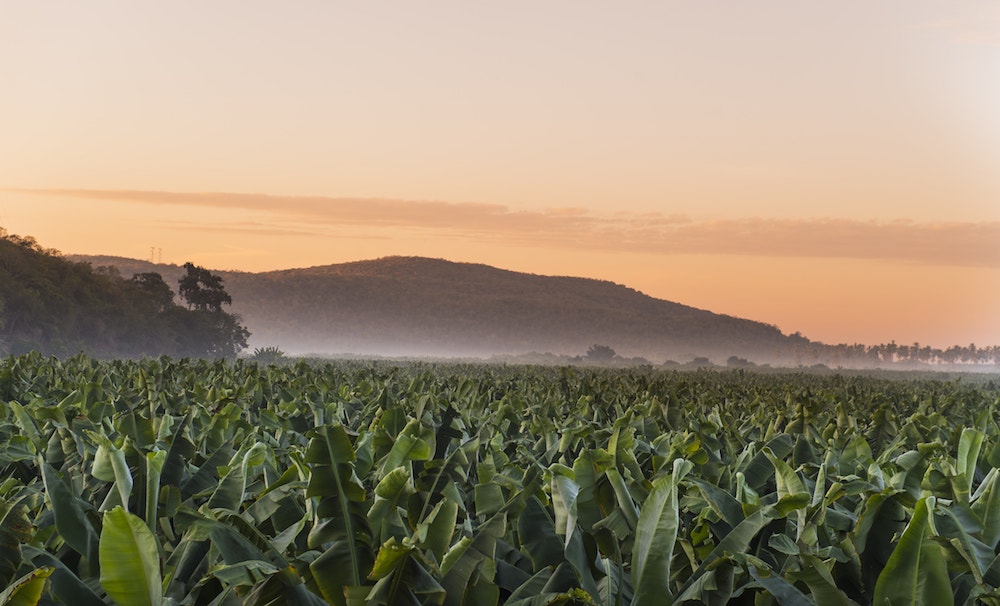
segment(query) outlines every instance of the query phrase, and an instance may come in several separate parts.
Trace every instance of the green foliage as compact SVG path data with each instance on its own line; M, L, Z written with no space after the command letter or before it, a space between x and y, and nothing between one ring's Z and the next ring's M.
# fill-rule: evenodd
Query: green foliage
M179 281L179 294L191 310L220 312L223 304L232 305L232 299L224 289L222 278L187 261L183 266L187 273Z
M173 292L157 272L138 273L130 280L123 279L115 269L105 267L94 269L89 264L69 262L54 251L43 249L33 239L8 235L0 228L0 354L39 351L45 354L71 355L82 351L100 357L138 357L144 355L161 355L203 357L233 357L247 346L248 332L239 317L222 311L221 305L232 301L221 285L221 279L200 268L192 267L194 284L182 281L181 286L191 305L190 310L175 304Z
M286 360L286 354L277 347L274 346L273 346L255 348L252 354L247 358L253 361L264 364L274 364Z
M162 602L162 584L159 559L159 550L155 537L143 520L129 513L120 506L104 514L100 543L101 584L119 606L159 606Z
M586 351L586 360L594 362L609 362L615 359L616 355L617 355L614 349L606 345L594 344Z
M249 361L151 359L103 362L79 356L64 360L30 354L0 359L0 469L0 603L147 604L726 604L996 603L1000 595L1000 431L993 413L1000 391L994 379L895 381L863 377L755 374L746 372L661 373L635 370L399 365L366 363L262 365Z

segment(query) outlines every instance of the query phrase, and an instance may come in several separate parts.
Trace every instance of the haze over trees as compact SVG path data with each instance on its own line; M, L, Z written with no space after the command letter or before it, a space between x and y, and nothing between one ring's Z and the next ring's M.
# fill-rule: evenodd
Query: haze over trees
M251 347L276 346L290 353L420 356L517 356L570 365L576 356L593 363L587 349L596 344L611 348L624 362L640 357L655 363L671 360L686 365L701 357L707 364L724 365L734 356L734 365L760 364L860 368L984 367L1000 364L1000 347L967 345L937 348L919 344L828 344L808 339L799 333L783 334L776 326L720 314L652 297L622 285L599 280L518 273L484 265L414 257L389 257L375 260L257 273L219 271L233 300L233 308L254 332ZM185 275L184 267L116 257L76 257L100 265L115 265L126 275L156 270L173 282Z
M542 352L558 361L570 355L593 363L602 353L623 364L644 359L656 364L672 360L686 365L698 357L713 365L841 366L847 368L968 368L1000 365L1000 347L974 345L937 348L919 344L827 345L794 333L786 336L775 326L661 300L608 281L517 273L483 265L433 259L396 257L319 267L259 273L213 272L189 263L182 267L114 257L74 257L76 263L38 245L32 238L0 233L0 354L33 350L65 356L82 351L107 358L152 355L227 357L251 347L271 346L292 353L410 356L519 356ZM177 298L169 284L179 285ZM591 354L588 347L602 346Z
M102 357L136 357L144 355L168 355L182 357L230 357L246 348L249 333L238 316L222 310L222 304L231 304L231 299L222 286L222 279L201 268L187 263L185 280L181 282L181 296L186 306L176 304L173 290L158 272L141 272L126 280L116 268L107 266L94 268L88 263L73 262L60 256L57 251L43 248L33 238L11 235L0 229L0 354L40 351L45 354L70 355L80 352Z

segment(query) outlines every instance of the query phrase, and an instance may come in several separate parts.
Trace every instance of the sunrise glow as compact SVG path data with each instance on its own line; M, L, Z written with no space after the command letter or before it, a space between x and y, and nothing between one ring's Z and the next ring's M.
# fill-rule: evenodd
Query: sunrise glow
M690 2L616 4L599 2L403 3L378 4L223 2L181 4L104 0L77 4L20 3L5 6L0 24L0 227L66 253L114 255L249 271L303 267L396 255L428 256L528 272L609 279L663 299L765 322L829 343L1000 344L1000 10L994 2L797 3L787 0L721 6Z

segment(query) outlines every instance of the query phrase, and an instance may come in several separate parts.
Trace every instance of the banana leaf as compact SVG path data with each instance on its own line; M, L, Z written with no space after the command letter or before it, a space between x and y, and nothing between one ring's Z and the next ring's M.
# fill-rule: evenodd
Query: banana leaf
M50 567L34 570L20 578L16 580L0 592L0 606L36 606L40 601L48 578L54 570Z
M119 506L105 513L100 542L101 584L119 606L159 606L162 601L162 580L159 559L159 546L155 537L142 519L129 513Z
M932 540L931 513L935 503L934 497L925 497L918 501L912 517L876 583L873 602L877 604L923 606L947 606L953 603L953 592L944 551L940 545Z

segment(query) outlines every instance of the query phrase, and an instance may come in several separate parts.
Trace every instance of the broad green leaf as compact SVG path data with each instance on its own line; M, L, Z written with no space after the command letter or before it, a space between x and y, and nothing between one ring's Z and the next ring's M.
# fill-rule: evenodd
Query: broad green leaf
M432 429L423 427L418 419L412 419L397 436L390 451L381 465L383 473L393 470L407 461L416 460L428 460L432 453L432 448L428 441L434 442L434 433Z
M934 497L926 497L918 501L912 517L879 577L875 585L874 604L926 606L946 606L953 603L953 593L947 569L947 564L942 547L931 539L930 511L935 503Z
M838 588L826 564L814 555L802 554L801 559L802 569L789 575L793 579L803 582L809 587L812 599L817 606L858 606L855 602L849 599L843 591Z
M450 497L444 497L435 506L424 520L418 524L416 533L417 545L435 557L436 561L441 562L451 545L451 540L455 530L458 511L458 505Z
M285 568L267 576L262 582L257 583L249 593L242 597L241 602L247 606L276 606L280 605L297 606L325 606L324 601L318 596L309 591L299 580L293 569Z
M692 603L703 604L707 606L723 606L730 603L735 587L735 567L729 558L720 558L714 564L713 568L704 572L698 576L690 583L685 585L675 598L679 603Z
M958 485L956 491L956 498L961 502L968 503L980 453L985 436L982 432L976 429L967 427L962 430L959 442L957 456Z
M32 524L28 517L28 508L23 504L18 504L11 506L0 499L0 585L5 586L14 578L22 562L21 544L30 541L31 537Z
M146 457L145 516L147 524L152 529L156 528L157 515L159 502L159 496L160 480L167 454L165 451L147 452Z
M573 470L560 464L554 464L550 466L551 476L551 494L555 527L557 533L566 537L567 543L571 537L576 527L577 500L580 488L575 482Z
M580 453L573 465L574 479L579 487L576 503L577 522L583 530L594 535L593 526L604 517L597 499L598 484L602 479L605 471L611 467L612 460L609 454L601 449L589 449Z
M630 531L634 531L637 527L640 510L637 508L624 479L617 469L608 469L605 475L613 488L618 506L618 510L624 517L627 522Z
M758 494L747 482L742 472L736 472L736 499L740 505L744 519L760 509L762 505L761 500ZM766 457L762 459L766 461Z
M694 465L679 458L674 463L674 471L670 476L656 480L649 495L643 503L640 511L632 557L632 584L634 591L634 603L638 606L646 604L670 604L672 594L669 587L671 563L679 525L678 496L678 483Z
M972 505L972 509L979 518L983 528L980 539L994 551L1000 541L1000 488L999 483L1000 473L995 467L989 474L977 491L977 495Z
M81 501L71 493L66 485L53 468L40 459L39 466L42 470L42 475L47 497L51 504L54 513L56 529L65 542L80 554L89 558L93 561L97 561L99 540L97 533L87 518Z
M266 456L266 446L257 441L230 470L224 476L208 502L209 507L215 509L224 509L235 511L239 510L245 496L247 477L251 467L259 466L264 460Z
M505 500L500 486L492 482L487 484L477 484L474 488L474 501L476 514L480 516L490 516L500 511L504 506Z
M482 568L487 561L495 569L494 563L496 539L504 534L506 526L504 514L497 514L477 529L474 537L463 539L448 552L441 564L442 579L441 584L447 593L445 604L451 606L462 604L466 590L475 582L474 575L479 576L486 573ZM478 591L491 592L487 585L483 585Z
M376 555L375 561L369 576L370 580L379 580L393 573L404 561L413 549L413 547L402 544L392 538L382 545Z
M399 512L399 506L405 504L406 498L414 492L408 468L402 466L396 468L387 474L375 487L375 499L367 515L369 523L375 534L375 540L385 539L390 528L395 533L401 533L402 522Z
M815 604L809 598L794 586L783 578L774 574L769 570L767 575L762 575L755 566L748 566L751 577L769 592L776 600L779 605L784 606L812 606Z
M779 458L770 450L766 448L762 451L774 468L777 490L779 497L808 493L803 483L796 473L786 462Z
M595 577L599 571L595 570L594 562L593 549L588 548L588 543L593 545L593 539L587 534L582 531L577 531L569 538L565 546L565 555L566 561L574 573L576 580L584 591L595 599L601 594Z
M553 576L553 570L549 568L542 568L511 593L507 600L507 604L520 603L523 599L526 603L532 596L537 596L543 593L548 584L549 579ZM559 566L554 569L559 570Z
M48 578L52 573L54 569L49 567L34 570L22 577L16 580L0 593L0 606L36 606L41 599Z
M92 464L91 473L97 479L108 482L113 482L115 478L113 465L112 464L110 453L112 447L107 446L104 444L99 444L95 453L94 459Z
M365 606L393 606L397 604L441 604L445 598L445 591L430 573L412 557L404 557L392 573L381 578L366 597L364 602Z
M729 554L735 554L744 553L755 536L768 524L775 519L774 506L765 506L749 515L746 519L730 531L704 559L698 567L684 583L678 592L677 600L696 584L707 582L700 579L709 572L710 568L715 566Z
M693 477L689 477L686 481L692 483L700 489L709 505L713 508L726 523L733 527L740 523L745 517L740 502L729 493L722 489L699 478Z
M346 588L362 586L372 568L375 559L370 544L372 533L360 501L364 500L364 491L353 472L353 463L356 457L346 430L341 424L316 429L307 449L306 462L310 464L310 478L306 493L307 497L321 497L317 514L326 519L310 530L309 545L315 547L330 543L321 556L310 564L310 569L326 599L340 605L346 604Z
M113 480L118 497L117 502L105 501L110 504L106 509L110 508L119 503L125 510L129 511L129 503L134 483L131 471L126 460L125 452L113 444L110 439L101 432L87 431L87 435L99 445L95 457L92 473L96 478L107 481Z
M162 484L179 486L187 471L187 462L195 451L194 445L185 437L185 431L194 415L196 408L190 407L178 425L172 430L172 436L161 474Z
M371 551L366 549L352 548L348 540L341 540L335 542L309 565L309 569L316 580L325 598L335 604L346 604L345 593L349 591L351 587L360 587L361 583L354 580L356 571L363 571L366 578L375 563L375 558Z
M16 423L35 447L37 449L41 448L45 445L43 439L34 420L21 404L15 401L10 401L8 404L13 412Z
M761 490L767 481L774 476L773 466L769 462L767 456L762 448L750 461L744 470L736 470L742 473L746 481L747 487L755 491ZM788 433L782 433L769 440L764 447L777 459L782 459L790 453L795 440Z
M100 541L101 584L119 606L159 606L162 601L162 584L159 560L159 548L155 537L143 520L119 507L105 513Z
M981 522L969 506L961 503L954 503L948 507L939 507L934 514L934 533L939 543L943 546L953 561L956 555L964 561L978 584L983 584L983 578L995 556L993 549L975 537L983 530Z
M460 602L450 600L449 596L445 593L445 604L459 603L463 606L494 606L499 602L500 594L499 588L492 580L495 575L495 564L490 558L479 562L470 578L470 582L465 588Z
M94 593L93 589L86 584L64 563L50 554L36 547L25 545L22 549L25 559L31 562L36 568L51 567L53 572L49 579L49 592L53 598L65 604L73 604L73 606L105 606L105 602Z
M217 488L219 481L218 468L224 465L230 457L233 443L230 439L211 452L209 456L192 476L181 485L182 496L186 499L193 495Z
M563 541L556 533L554 524L547 511L537 497L532 496L527 501L524 509L517 519L518 534L522 549L531 560L536 572L548 566L555 566L565 560Z
M269 577L278 572L278 568L269 562L258 560L249 560L236 564L228 564L211 569L211 574L229 586L252 586L264 581Z

